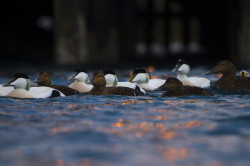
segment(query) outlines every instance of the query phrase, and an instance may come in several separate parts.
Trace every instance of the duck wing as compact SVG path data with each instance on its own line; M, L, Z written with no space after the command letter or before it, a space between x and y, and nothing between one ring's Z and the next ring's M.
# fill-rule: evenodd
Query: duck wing
M107 93L110 95L119 95L134 96L138 96L142 95L142 93L134 89L126 87L107 87Z
M52 85L49 87L56 89L60 91L67 96L71 95L75 95L80 93L76 90L72 88L62 85Z
M207 90L202 88L190 86L184 86L184 93L187 95L194 95L209 96L213 96L213 94Z
M239 90L250 90L250 77L242 77L239 76L235 77L235 78L233 82L234 86L233 84L234 89Z

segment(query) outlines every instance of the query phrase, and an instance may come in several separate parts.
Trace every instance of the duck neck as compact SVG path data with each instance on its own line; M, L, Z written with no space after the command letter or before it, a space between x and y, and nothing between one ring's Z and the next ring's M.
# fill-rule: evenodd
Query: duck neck
M94 85L92 89L91 88L91 93L96 94L104 94L106 89L106 87L102 85Z
M178 79L181 80L189 78L186 76L188 75L182 74L180 74L180 72L177 76Z

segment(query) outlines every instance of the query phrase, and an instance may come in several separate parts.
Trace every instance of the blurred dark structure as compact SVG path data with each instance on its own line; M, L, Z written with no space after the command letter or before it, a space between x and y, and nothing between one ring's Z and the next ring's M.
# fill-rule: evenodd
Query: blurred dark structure
M146 62L167 63L175 60L179 58L184 58L194 61L210 62L225 59L229 59L238 64L250 64L250 21L250 1L246 0L136 0L41 0L37 1L25 0L23 1L13 0L4 3L12 7L9 15L4 15L4 29L1 33L1 58L6 61L11 59L27 61L37 61L52 62L59 65L92 64L114 64L136 62Z

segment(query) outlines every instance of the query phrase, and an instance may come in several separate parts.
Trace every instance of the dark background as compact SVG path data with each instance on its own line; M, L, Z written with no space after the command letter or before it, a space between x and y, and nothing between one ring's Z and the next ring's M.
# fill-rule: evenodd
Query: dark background
M154 0L147 0L147 5L143 8L140 7L138 1L134 0L125 1L121 0L114 1L108 0L106 5L97 0L85 0L84 6L88 9L85 16L88 31L93 31L98 37L98 42L102 44L106 42L102 36L102 31L111 28L111 24L115 22L119 28L120 38L118 61L112 65L126 63L147 63L163 65L165 63L171 63L171 67L179 58L183 58L197 64L207 64L215 62L222 59L229 59L237 63L237 47L233 38L237 38L237 31L234 30L239 27L234 27L236 23L240 21L238 10L238 3L234 0L229 1L223 0L175 0L182 7L180 12L176 12L169 9L170 5L174 0L167 0L163 11L157 12L154 7ZM6 65L22 63L26 63L30 65L44 63L56 65L55 56L55 43L57 36L55 36L55 24L54 12L56 1L48 0L22 0L12 0L2 2L2 8L4 11L1 15L1 29L0 48L1 64ZM182 32L183 44L185 48L189 42L189 20L193 17L198 19L200 23L199 42L201 49L196 52L190 52L186 49L174 53L168 50L171 41L169 29L170 25L170 19L177 16L182 22L181 30ZM155 41L153 37L155 32L153 31L154 25L157 19L165 20L164 33L162 34L164 39L163 45L164 51L159 55L149 49ZM41 18L47 20L52 19L52 24L45 28L38 23ZM136 49L137 43L143 41L144 45L148 50L140 53ZM126 53L128 46L121 41L131 41L133 49ZM138 40L138 29L144 31L143 39ZM130 35L126 35L127 31L131 31L130 24L134 30L131 40ZM102 16L102 11L109 12L106 16ZM139 22L143 22L143 26L138 25ZM98 5L98 9L107 9L105 10L96 10ZM99 26L104 28L95 28ZM89 56L95 57L94 54Z

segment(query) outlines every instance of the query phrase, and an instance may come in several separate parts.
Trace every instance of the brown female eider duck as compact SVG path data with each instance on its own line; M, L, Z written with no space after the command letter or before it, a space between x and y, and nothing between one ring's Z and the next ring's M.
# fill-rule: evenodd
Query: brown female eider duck
M163 92L162 96L180 96L193 95L208 96L212 96L214 95L205 89L193 86L183 86L183 83L178 79L173 77L169 77L171 78L168 78L162 87L162 89L168 91L164 93Z
M43 86L50 87L56 89L60 91L65 95L66 95L66 96L79 94L79 92L78 91L67 86L61 85L52 85L51 83L51 79L50 75L46 72L40 72L38 75L36 80L39 86Z
M212 87L225 90L250 90L250 78L248 77L237 76L236 73L236 67L228 60L222 60L211 70L206 74L222 74L222 77L218 80L213 83L212 82Z
M106 81L103 73L101 72L95 72L94 71L92 80L93 88L90 90L89 95L119 95L134 96L138 96L142 94L138 91L134 89L126 87L106 87Z

